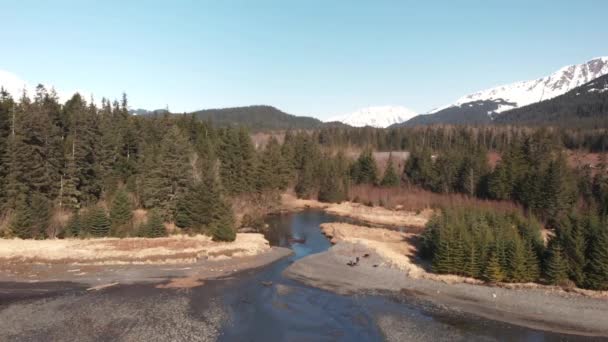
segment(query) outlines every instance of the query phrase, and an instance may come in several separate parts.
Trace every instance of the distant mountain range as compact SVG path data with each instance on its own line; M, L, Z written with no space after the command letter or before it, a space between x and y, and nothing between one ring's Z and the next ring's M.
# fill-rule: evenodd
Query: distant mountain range
M550 125L568 127L604 128L608 127L608 75L604 75L581 86L575 88L562 95L550 99L507 111L497 116L492 122L498 124L529 125Z
M400 106L377 106L373 107L367 107L345 115L338 116L325 120L327 122L340 122L355 127L371 126L372 127L383 128L406 121L416 116L417 113L407 108Z
M608 120L602 119L606 114L608 62L608 57L599 57L582 64L567 66L548 76L533 80L513 83L480 91L464 96L453 103L422 115L402 106L378 106L364 108L348 114L330 118L324 122L312 117L297 116L286 113L274 107L265 105L202 110L191 113L202 120L209 120L218 126L238 124L246 125L255 130L311 129L330 126L358 127L369 126L378 128L438 124L539 124L587 126L596 126L608 127ZM8 90L15 98L19 98L25 87L30 96L34 95L34 87L10 72L0 70L0 86ZM135 109L130 112L137 115L150 115L167 113L164 109L155 110ZM58 92L62 103L73 94L66 92Z
M531 104L554 98L604 75L608 74L608 57L599 57L582 64L566 66L548 76L533 80L513 83L480 91L464 96L452 104L434 110L427 114L417 116L399 125L408 125L408 126L440 123L449 124L479 124L490 123L501 116L504 112Z

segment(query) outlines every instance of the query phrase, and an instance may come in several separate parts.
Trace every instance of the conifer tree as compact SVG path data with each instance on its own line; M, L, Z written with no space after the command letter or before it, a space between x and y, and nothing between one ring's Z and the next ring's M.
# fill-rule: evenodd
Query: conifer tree
M100 207L97 206L90 208L87 214L87 218L86 222L88 226L87 228L91 235L95 237L102 237L107 236L110 231L111 223L106 214L105 210Z
M73 155L69 155L66 159L66 164L65 171L61 178L61 181L59 197L59 207L75 210L79 209L82 195L78 188L79 180L77 176L77 169Z
M585 270L585 283L588 288L599 290L608 290L608 232L606 226L602 225L597 231L596 235L590 242L589 261Z
M234 225L234 219L231 207L224 199L220 199L215 207L213 220L210 225L211 234L214 241L234 241L236 237L236 231Z
M377 180L377 168L375 160L372 153L372 149L367 149L362 152L357 160L353 165L351 172L351 176L353 180L356 184L376 184Z
M505 279L505 275L502 267L499 261L499 259L496 253L491 253L487 263L485 266L483 275L484 279L488 282L495 283L503 281Z
M392 154L389 154L389 156L386 169L380 184L383 186L389 187L398 186L400 182L399 178L397 175L397 173L394 168Z
M555 285L560 285L564 283L568 278L568 266L566 261L563 255L563 251L559 241L552 241L548 253L548 258L546 262L545 274L549 283Z
M517 238L512 241L510 245L508 253L509 263L508 277L509 281L516 282L525 282L529 278L528 274L528 270L526 267L526 254L523 246L520 240Z
M83 231L83 223L79 212L75 211L70 218L67 223L65 229L64 235L67 237L78 237L80 236L82 231Z
M524 280L522 280L526 282L537 281L540 276L540 267L537 255L533 248L532 243L528 242L525 249L525 256L526 260L525 262L526 276Z
M124 189L120 189L114 197L110 211L110 219L113 231L116 232L112 235L118 235L118 232L128 224L129 224L132 218L132 210L130 201L126 192Z
M25 201L19 201L16 206L14 216L11 222L11 231L13 235L22 239L29 239L34 237L34 234L32 230L33 225L33 221L30 208Z
M192 223L193 223L191 218L193 214L191 211L191 206L189 200L191 197L190 193L191 189L186 191L188 192L179 197L177 201L174 216L176 226L182 229L192 227Z
M165 227L163 222L162 217L159 211L155 209L151 209L149 217L143 228L143 237L154 238L163 237L167 236L167 231Z

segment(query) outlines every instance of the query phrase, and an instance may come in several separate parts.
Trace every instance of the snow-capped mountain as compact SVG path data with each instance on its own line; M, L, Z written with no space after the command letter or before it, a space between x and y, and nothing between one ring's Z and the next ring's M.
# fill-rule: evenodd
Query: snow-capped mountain
M4 70L0 70L0 88L2 88L10 94L16 100L20 99L24 90L31 99L35 94L38 83L34 84L28 82L22 79L13 73ZM55 89L60 102L64 102L71 98L76 92L80 93L87 100L91 98L93 94L81 90L67 91L59 90ZM46 83L42 83L48 91L55 88L53 86Z
M324 121L329 122L333 122L337 121L356 127L371 126L373 127L384 128L394 124L404 122L417 115L415 112L407 108L400 106L374 106L360 109L354 112L347 114L330 118Z
M439 108L429 112L429 114L437 113L448 108L459 107L466 109L466 107L473 107L472 103L482 101L493 102L496 108L487 112L488 115L493 116L507 110L550 99L563 94L573 89L608 73L608 57L599 57L582 64L565 66L548 76L533 80L517 82L480 91L467 95L459 99L453 104Z

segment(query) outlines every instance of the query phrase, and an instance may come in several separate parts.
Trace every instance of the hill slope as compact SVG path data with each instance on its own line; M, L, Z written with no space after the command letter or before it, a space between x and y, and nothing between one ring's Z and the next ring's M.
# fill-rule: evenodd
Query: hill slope
M538 125L543 124L573 127L608 127L608 75L605 75L552 99L536 103L530 105L505 112L495 118L494 122L505 124Z
M275 107L262 105L239 107L216 109L210 109L193 112L196 117L202 120L209 120L218 126L239 124L247 126L253 130L269 130L286 129L290 128L295 129L311 129L319 127L324 124L320 120L310 117L297 116L285 113Z
M451 124L464 124L487 123L500 116L502 112L557 97L575 88L604 75L608 74L608 57L599 57L582 64L568 66L561 68L551 75L533 80L513 83L480 91L464 96L452 104L432 111L428 114L418 116L408 121L405 125L418 125L442 123ZM483 119L481 114L485 111L489 119Z

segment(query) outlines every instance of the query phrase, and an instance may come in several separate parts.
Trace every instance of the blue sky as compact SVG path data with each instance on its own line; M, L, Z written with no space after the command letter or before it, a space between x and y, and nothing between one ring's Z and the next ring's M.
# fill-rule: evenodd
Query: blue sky
M188 111L197 109L256 104L270 104L297 115L310 115L322 118L373 105L402 105L421 112L449 103L467 93L501 84L543 76L565 65L580 63L597 56L608 55L608 0L548 1L370 1L290 1L284 0L218 1L14 1L0 0L1 45L0 69L8 71L31 83L47 82L61 89L84 89L100 97L118 97L123 90L129 95L131 106L151 109L169 106L172 111Z

